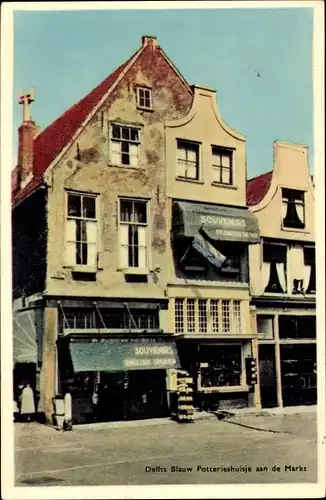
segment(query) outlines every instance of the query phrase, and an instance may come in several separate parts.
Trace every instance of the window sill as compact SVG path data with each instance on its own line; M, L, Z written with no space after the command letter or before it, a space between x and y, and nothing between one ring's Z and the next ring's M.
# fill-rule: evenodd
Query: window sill
M289 232L298 232L304 234L308 234L310 233L307 229L306 227L302 228L296 228L286 227L282 225L281 227L282 231Z
M176 180L179 181L187 182L191 183L200 184L204 184L204 181L202 180L193 179L189 178L180 177L176 177Z
M208 388L200 387L198 388L198 392L203 393L217 393L221 392L225 393L234 392L247 392L249 391L249 387L248 385L244 385L242 386L231 386L211 387L206 387Z
M215 182L213 181L211 184L212 186L217 187L229 189L235 190L238 189L237 186L228 184L221 183Z
M93 273L93 274L97 273L98 269L96 266L79 265L76 265L72 266L64 266L64 268L69 269L73 272L84 273Z
M152 112L154 112L154 108L150 108L143 106L137 105L136 108L141 111Z
M150 274L149 270L146 268L138 268L134 267L136 268L118 269L118 271L122 271L124 275L146 275L146 276Z
M127 170L136 170L145 171L145 168L141 166L135 166L125 165L119 164L121 165L113 164L109 164L106 166L113 168L119 168Z

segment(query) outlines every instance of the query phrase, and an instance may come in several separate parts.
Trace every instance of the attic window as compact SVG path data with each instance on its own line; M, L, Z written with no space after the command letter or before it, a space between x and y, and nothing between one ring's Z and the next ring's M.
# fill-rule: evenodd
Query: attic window
M137 87L136 91L137 103L137 107L144 109L151 110L152 110L152 91L150 88L142 87Z
M305 211L304 196L304 192L292 189L282 188L282 209L283 227L288 228L303 229L305 226Z

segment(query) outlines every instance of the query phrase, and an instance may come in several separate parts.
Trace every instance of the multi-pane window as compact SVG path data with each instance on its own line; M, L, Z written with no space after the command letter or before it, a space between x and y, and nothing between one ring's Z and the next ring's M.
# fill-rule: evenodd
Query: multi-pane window
M233 155L233 151L215 146L212 146L212 155L213 159L212 163L213 175L213 183L232 185L233 181L232 163Z
M178 178L198 180L199 178L199 144L194 143L187 141L181 140L177 140L177 176Z
M175 329L176 333L180 333L184 331L184 300L182 299L177 299L179 298L175 299Z
M152 90L148 88L142 87L138 87L137 90L137 106L143 108L148 109L152 109Z
M195 332L195 299L188 299L186 304L187 308L187 320L188 332Z
M147 204L145 201L127 200L120 200L120 226L119 230L120 238L120 264L123 269L132 268L147 268Z
M204 299L199 299L198 302L199 325L199 331L202 332L207 332L207 301Z
M290 228L303 229L305 226L305 213L304 192L302 191L285 188L282 188L282 212L283 228Z
M226 300L222 300L222 331L223 333L227 333L230 332L230 323L231 325L230 316L230 301Z
M151 310L131 309L127 310L126 308L116 309L85 309L65 308L59 317L59 326L60 330L67 329L126 329L130 330L139 329L144 330L159 329L159 315L156 309Z
M241 315L241 301L235 300L203 299L189 299L177 298L175 301L175 331L178 333L210 333L223 334L227 333L234 334L241 334L242 330Z
M125 166L138 167L140 163L140 131L138 128L112 124L111 127L111 163L114 165L121 165Z
M96 196L68 193L67 200L66 243L66 265L75 265L96 266L97 262L97 228L96 205Z
M211 331L215 333L219 333L219 311L218 307L219 301L215 299L211 299L210 302L210 307L211 327Z

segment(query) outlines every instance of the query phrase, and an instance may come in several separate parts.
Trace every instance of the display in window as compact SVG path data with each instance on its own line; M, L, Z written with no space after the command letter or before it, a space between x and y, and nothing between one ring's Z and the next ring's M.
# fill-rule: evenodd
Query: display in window
M242 357L241 346L221 346L223 345L215 346L209 345L211 346L200 346L200 363L207 363L207 367L201 369L201 388L217 387L240 386L242 382Z

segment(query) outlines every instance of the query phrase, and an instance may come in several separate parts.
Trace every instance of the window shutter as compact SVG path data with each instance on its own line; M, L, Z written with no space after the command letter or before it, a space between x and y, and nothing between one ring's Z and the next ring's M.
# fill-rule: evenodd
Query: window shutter
M130 144L129 146L130 162L130 166L137 167L138 167L139 163L139 153L138 149L139 149L138 145L134 144Z
M125 269L129 267L128 248L128 235L129 225L125 225L121 224L119 230L119 234L120 256L120 264L123 269Z
M66 231L65 254L65 264L68 265L74 265L76 262L76 221L74 220L68 219L66 222Z
M146 233L146 227L142 226L138 226L138 242L139 248L138 246L139 252L139 267L142 268L146 268L147 266L147 261L146 256L147 252Z
M121 143L116 141L111 141L111 163L113 164L120 165L121 163Z

